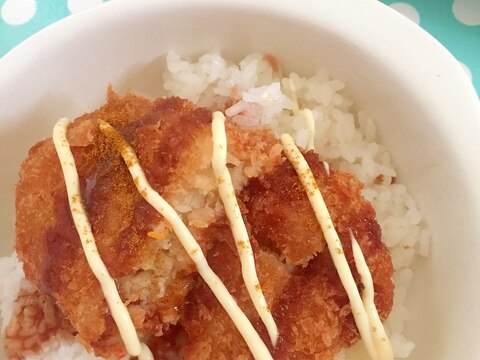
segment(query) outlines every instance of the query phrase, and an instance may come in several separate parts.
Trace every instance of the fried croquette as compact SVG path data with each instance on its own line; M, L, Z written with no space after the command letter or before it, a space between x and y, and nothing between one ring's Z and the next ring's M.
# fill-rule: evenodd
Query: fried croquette
M354 321L347 296L328 252L323 234L296 173L282 152L282 147L269 128L243 128L227 121L228 164L241 211L252 243L259 280L270 310L278 326L280 335L277 346L273 347L245 288L238 255L217 189L211 165L212 147L211 112L179 98L161 98L154 101L131 94L121 97L109 89L107 103L96 111L77 118L69 127L68 137L80 178L81 193L100 255L115 281L141 340L150 346L157 359L251 359L252 355L232 321L201 277L168 223L140 195L114 143L102 134L96 121L100 118L115 127L133 147L150 184L173 206L201 246L212 269L220 277L267 345L275 359L331 359L339 352L359 340L359 334ZM35 289L35 296L39 318L49 324L48 335L32 334L32 340L13 343L19 336L15 330L25 311L19 310L10 322L6 344L10 358L22 358L27 351L39 351L41 341L46 341L54 332L68 332L89 350L104 358L122 358L126 351L101 289L88 264L70 213L62 170L51 138L33 146L21 168L16 193L16 251L23 264L26 278ZM359 290L362 286L354 264L349 235L350 228L355 234L373 276L376 306L383 320L389 315L393 301L392 263L372 207L361 195L362 185L352 175L332 170L327 174L317 154L311 151L305 155L328 207Z

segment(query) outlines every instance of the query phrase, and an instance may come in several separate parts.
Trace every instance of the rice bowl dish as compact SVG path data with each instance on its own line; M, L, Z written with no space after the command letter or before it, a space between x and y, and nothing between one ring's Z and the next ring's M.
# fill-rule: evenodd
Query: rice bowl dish
M40 32L0 60L0 103L5 104L0 109L1 164L0 181L4 186L1 194L0 225L2 229L1 256L10 256L14 237L14 190L21 162L26 158L28 149L39 140L51 136L54 122L65 115L73 119L84 113L100 107L105 98L105 88L109 82L120 95L132 90L153 99L166 95L161 86L165 60L156 61L171 48L184 55L197 55L213 49L221 49L224 55L237 62L246 54L257 52L274 54L287 74L293 70L303 75L313 74L323 66L334 78L343 79L349 88L341 92L350 96L373 116L378 136L387 147L396 166L398 184L406 184L426 218L433 236L428 258L417 258L406 302L411 315L405 326L405 336L416 343L410 359L477 359L479 350L475 326L480 320L478 287L474 276L464 276L475 272L480 232L477 220L480 215L480 193L477 185L480 169L475 155L480 151L477 139L480 132L480 107L473 87L453 56L429 35L403 17L378 2L345 0L306 2L300 7L296 1L212 0L193 2L189 0L165 1L143 0L141 7L135 2L110 2L94 11L81 13ZM7 357L0 351L2 360Z
M208 53L191 62L170 51L167 57L167 71L164 75L163 85L168 95L190 100L194 104L209 110L224 112L229 122L254 133L270 129L277 138L282 134L289 134L300 148L307 149L309 145L309 130L301 109L310 109L313 116L315 132L313 146L325 174L338 172L352 174L363 184L362 197L372 205L382 232L382 241L388 247L394 271L393 278L395 289L392 310L384 324L396 358L407 358L415 345L403 336L404 324L408 317L408 311L404 304L407 290L413 275L412 265L417 255L428 256L430 234L424 225L422 215L405 186L397 182L395 170L387 150L378 140L374 121L365 110L358 108L350 98L343 82L332 78L323 69L309 76L294 73L284 74L272 55L250 54L237 64L224 59L219 53ZM204 192L201 196L176 189L170 197L171 204L189 225L203 229L208 227L212 220L225 215L217 198L207 194L215 188L209 174L196 186ZM264 150L254 156L233 154L227 156L235 192L245 194L249 179L257 177L264 172L269 173L275 168L282 149L277 142L272 144L265 159ZM2 270L12 275L1 279L2 296L2 315L4 328L15 312L14 302L20 287L29 294L37 290L31 284L22 282L24 275L16 256L1 259ZM29 354L27 358L92 358L67 330L49 336L42 345L43 353ZM305 267L322 248L310 248L306 261L284 246L277 249L280 253L280 260L289 266ZM324 354L325 358L359 359L368 356L360 343L345 352L335 350L335 354ZM199 147L199 153L205 151L207 160L198 161L210 165L210 151L207 144ZM254 143L248 146L250 151L263 141L264 137L251 136ZM270 236L264 231L256 231L253 225L253 233L261 240ZM256 208L248 207L248 194L241 198L251 214ZM157 228L154 233L161 234L167 229ZM192 349L191 358L201 358ZM168 239L166 246L171 246L175 239ZM258 214L251 220L252 224L259 218ZM239 359L249 353L240 352ZM147 108L149 103L138 100ZM175 318L170 324L176 324L179 318ZM219 357L207 352L205 356ZM180 248L176 256L182 257ZM109 95L112 100L118 95ZM134 116L145 115L140 112Z

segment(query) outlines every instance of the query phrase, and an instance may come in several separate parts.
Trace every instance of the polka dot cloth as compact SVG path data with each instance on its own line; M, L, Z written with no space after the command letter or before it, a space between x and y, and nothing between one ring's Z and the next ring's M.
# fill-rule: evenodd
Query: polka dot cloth
M398 1L384 0L383 2L425 29L444 45L456 57L460 64L474 84L480 95L480 0L416 0Z
M480 0L413 0L401 1L383 0L381 1L421 26L435 37L454 54L473 82L478 92L480 93ZM0 0L0 57L6 53L16 45L29 36L46 26L64 17L98 5L107 0L56 0L52 1L40 0Z

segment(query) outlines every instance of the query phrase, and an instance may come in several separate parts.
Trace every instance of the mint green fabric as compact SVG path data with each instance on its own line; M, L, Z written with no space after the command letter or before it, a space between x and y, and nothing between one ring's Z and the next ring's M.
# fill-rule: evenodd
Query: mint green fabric
M468 70L478 93L480 94L480 0L409 0L401 2L397 1L385 0L384 3L395 8L405 8L402 4L407 4L415 9L419 16L419 25L429 32L453 54Z
M66 1L60 1L54 0L52 1L39 1L37 4L37 9L32 19L23 24L17 25L11 25L4 20L3 15L0 19L0 57L22 41L43 28L69 15L70 13L66 5Z
M451 51L456 58L462 63L480 94L480 0L412 0L400 1L383 0L382 2L392 7L413 20L429 32ZM43 28L71 14L101 3L105 0L0 0L0 57L5 54L22 41Z

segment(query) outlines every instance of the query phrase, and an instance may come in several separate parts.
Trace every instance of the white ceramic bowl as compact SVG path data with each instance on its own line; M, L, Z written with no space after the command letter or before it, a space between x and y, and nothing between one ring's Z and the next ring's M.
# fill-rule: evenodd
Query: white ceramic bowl
M418 344L411 359L451 359L474 360L480 357L480 343L477 338L480 321L480 287L476 272L480 256L480 161L480 104L471 84L454 58L437 42L413 23L382 4L372 0L213 0L193 1L189 0L135 1L117 0L100 7L68 18L35 35L0 60L0 111L1 255L9 254L13 243L14 211L13 190L19 166L29 147L40 138L49 136L54 122L61 116L73 117L97 107L103 102L106 85L111 82L120 93L131 89L155 96L159 94L162 67L159 57L171 48L185 55L220 48L224 54L235 57L255 51L273 53L286 69L309 74L321 66L330 70L333 75L346 81L355 100L370 112L376 120L383 140L389 148L399 169L401 179L410 189L425 214L434 236L430 258L418 262L409 300L413 313L407 334Z

